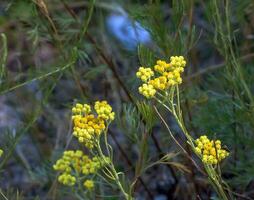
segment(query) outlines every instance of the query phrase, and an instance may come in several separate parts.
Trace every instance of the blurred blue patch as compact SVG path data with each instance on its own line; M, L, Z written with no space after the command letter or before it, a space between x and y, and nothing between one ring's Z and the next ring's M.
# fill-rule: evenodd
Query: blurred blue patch
M109 16L108 16L106 20L107 28L114 37L121 42L124 47L130 50L134 50L138 45L139 44L146 44L150 42L151 40L150 33L145 29L139 23L135 21L131 21L130 19L127 15L113 14Z

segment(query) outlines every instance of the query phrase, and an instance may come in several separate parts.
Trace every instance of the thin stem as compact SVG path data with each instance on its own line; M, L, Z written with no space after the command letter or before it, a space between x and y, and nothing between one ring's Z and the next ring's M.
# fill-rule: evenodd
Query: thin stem
M172 112L172 110L160 100L159 99L155 97L154 99L157 101L164 107L169 111Z
M226 200L228 200L228 198L224 191L222 186L218 178L219 178L216 172L212 166L210 165L204 165L207 173L211 181L214 188L217 192L221 199Z
M90 5L88 6L91 8L89 8L87 20L84 20L84 22L82 26L80 34L79 43L81 42L87 30L87 29L92 17L94 9L95 0L92 0Z
M84 191L79 177L81 176L79 174L76 170L75 176L77 180L78 185L78 189L81 193L81 195L84 199L86 197L86 193Z
M110 124L107 124L106 129L104 132L104 140L106 148L107 153L111 160L112 160L112 156L110 150L109 149L108 138L107 140L108 126Z
M178 86L176 86L176 95L177 101L175 105L174 102L174 94L172 94L168 101L169 105L169 107L166 105L161 101L156 98L155 99L169 111L172 113L177 122L187 139L187 141L190 145L195 153L195 146L193 142L194 139L192 137L189 133L185 125L182 114L180 102L180 95ZM220 197L224 200L228 200L227 196L218 178L218 174L217 173L212 166L205 164L204 165L205 169L210 180L214 188ZM173 135L165 121L162 117L154 105L155 110L165 125L174 141L178 144L185 153L189 156L187 152L185 150L178 142ZM191 157L190 158L198 169L199 169L198 165L193 161Z
M123 194L126 200L132 200L132 197L127 193L125 191L120 181L120 179L116 170L115 169L113 162L110 157L110 163L105 159L105 155L103 153L101 149L99 140L97 140L97 147L96 145L99 154L105 163L108 163L108 165L110 169L111 174L112 174L114 179L116 182L116 183ZM105 132L104 134L106 134Z
M131 160L128 157L128 156L117 140L112 131L112 130L108 129L110 130L108 132L117 146L120 152L126 161L128 165L129 165L131 169L134 169L134 167ZM151 192L146 184L142 178L143 177L138 177L138 179L144 188L148 195L150 199L153 199L153 196ZM160 145L156 146L156 147L160 149L160 153L163 154L159 146ZM153 141L157 141L156 139ZM153 138L153 133L152 136ZM136 184L136 181L135 182Z
M4 200L8 200L8 198L2 193L2 189L0 189L0 193L4 199Z
M182 150L192 162L196 167L202 174L205 174L196 163L188 154L188 153L183 147L177 140L172 133L169 127L166 122L161 115L155 106L154 107L154 108L156 112L167 129L170 135L175 142Z

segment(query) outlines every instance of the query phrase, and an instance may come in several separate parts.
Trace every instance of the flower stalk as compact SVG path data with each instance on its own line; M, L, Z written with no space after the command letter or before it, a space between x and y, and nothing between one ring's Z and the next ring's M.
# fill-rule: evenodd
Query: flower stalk
M188 131L185 125L182 113L180 99L180 94L178 85L182 83L181 73L183 72L186 62L182 56L172 56L170 59L170 64L164 61L158 60L156 64L153 69L149 68L140 67L138 72L136 74L139 79L144 82L142 86L139 87L139 91L142 95L148 99L153 99L169 111L174 117L178 125L186 137L187 141L186 142L190 145L193 152L200 158L202 162L207 175L211 184L214 188L220 198L224 200L228 200L227 194L225 192L222 185L220 174L215 170L218 166L220 161L230 154L225 150L221 149L221 142L218 140L214 141L207 138L207 136L202 136L198 139L194 140L194 139ZM170 130L169 131L172 138L176 141ZM180 144L177 142L178 146Z
M74 126L73 129L73 134L78 140L82 144L87 148L92 156L86 155L80 150L74 151L65 151L63 157L59 159L53 167L55 170L61 172L57 180L62 184L76 188L78 192L85 198L89 198L90 191L94 190L95 186L94 180L97 176L109 183L108 179L117 185L126 200L132 200L131 194L126 191L120 179L120 172L116 171L113 161L113 154L107 138L109 124L114 120L115 113L112 111L112 107L105 101L96 101L93 108L90 105L77 103L72 109L72 118ZM101 138L104 138L103 142L105 146L105 154L100 143ZM101 175L100 172L104 172ZM81 196L78 193L77 196Z

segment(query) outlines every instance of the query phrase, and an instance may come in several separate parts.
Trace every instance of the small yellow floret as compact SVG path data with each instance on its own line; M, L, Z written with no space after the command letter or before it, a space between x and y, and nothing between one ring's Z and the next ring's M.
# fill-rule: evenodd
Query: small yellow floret
M115 114L112 110L112 107L105 101L96 101L94 107L94 112L96 112L96 114L92 114L91 106L87 104L82 104L78 103L72 108L73 116L72 114L73 125L74 123L73 131L73 135L77 138L79 142L84 144L87 148L92 149L94 146L95 142L98 138L98 137L106 128L106 124L107 124L115 118Z
M69 174L65 173L63 174L62 174L58 177L58 181L64 185L71 186L75 185L76 182L76 178L73 176Z
M196 147L195 150L197 154L201 154L202 151L201 150L199 147Z
M203 135L204 136L200 136L200 138L196 139L195 144L196 142L195 152L199 155L201 156L203 163L208 164L214 165L218 163L222 160L228 156L229 156L229 152L221 148L221 142L220 140L212 141L214 140L209 140L207 136Z
M86 104L83 105L79 103L77 103L72 109L73 116L81 115L83 114L85 115L90 113L91 112L91 108L90 105Z
M160 76L160 77L153 79L155 80L150 80L149 83L151 85L156 89L162 90L166 89L167 85L167 78L163 76Z
M86 180L84 183L84 188L85 186L88 190L92 190L94 187L94 182L91 180Z
M139 93L146 97L147 98L151 98L155 96L156 91L153 86L154 85L148 84L143 84L143 85L139 87Z
M108 101L96 101L95 104L94 108L98 115L98 118L100 118L104 120L110 120L110 121L114 120L115 114L116 113L112 112L112 107L106 102Z
M183 56L171 56L170 59L171 62L169 63L173 66L171 67L180 68L184 68L186 65L186 61L185 61Z
M2 151L4 150L0 149L0 158L2 156L4 152Z
M139 92L144 96L147 98L151 98L155 96L157 90L163 91L167 90L171 87L182 83L182 79L181 75L184 71L184 68L186 64L186 62L183 56L172 56L170 59L170 63L166 63L168 62L162 60L158 60L153 68L154 72L151 68L148 68L140 67L137 73L136 72L137 77L141 79L141 80L146 83L139 87ZM156 77L152 79L151 79L154 75Z
M90 158L81 151L79 150L75 151L69 150L68 151L64 151L62 158L61 158L53 165L53 169L60 172L61 173L58 179L59 182L65 185L71 186L75 185L76 181L76 179L74 175L78 173L79 174L87 175L92 174L96 174L98 170L107 164L104 160L110 159L108 158L101 159L100 157L96 156L92 158Z
M147 82L153 75L154 77L154 73L152 69L150 68L148 68L140 67L137 73L136 72L136 76L142 80L143 82Z

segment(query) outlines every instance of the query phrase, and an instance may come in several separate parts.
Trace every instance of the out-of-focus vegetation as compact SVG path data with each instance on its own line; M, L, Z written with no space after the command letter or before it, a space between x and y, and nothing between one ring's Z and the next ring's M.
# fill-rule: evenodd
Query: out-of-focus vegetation
M85 199L72 188L61 185L57 180L58 175L52 167L67 149L80 150L88 154L87 149L72 136L71 108L78 102L90 104L98 100L108 100L116 115L108 130L108 141L112 148L110 151L116 170L124 173L119 175L126 188L135 180L131 194L137 199L218 199L216 192L209 184L207 177L191 162L190 158L202 168L201 161L192 151L181 129L177 124L172 115L154 101L146 101L138 92L139 82L135 74L140 66L153 67L158 59L169 61L170 56L183 55L187 62L180 90L183 120L193 139L205 134L211 139L221 139L223 148L230 152L229 157L222 161L218 167L224 181L223 185L229 199L254 199L254 98L253 94L254 68L254 4L252 0L205 0L140 1L122 0L117 1L83 0L1 0L0 5L0 151L0 199ZM92 199L123 199L117 186L97 178L95 190L87 196ZM168 124L174 137L187 153L187 156L171 137L162 119Z

